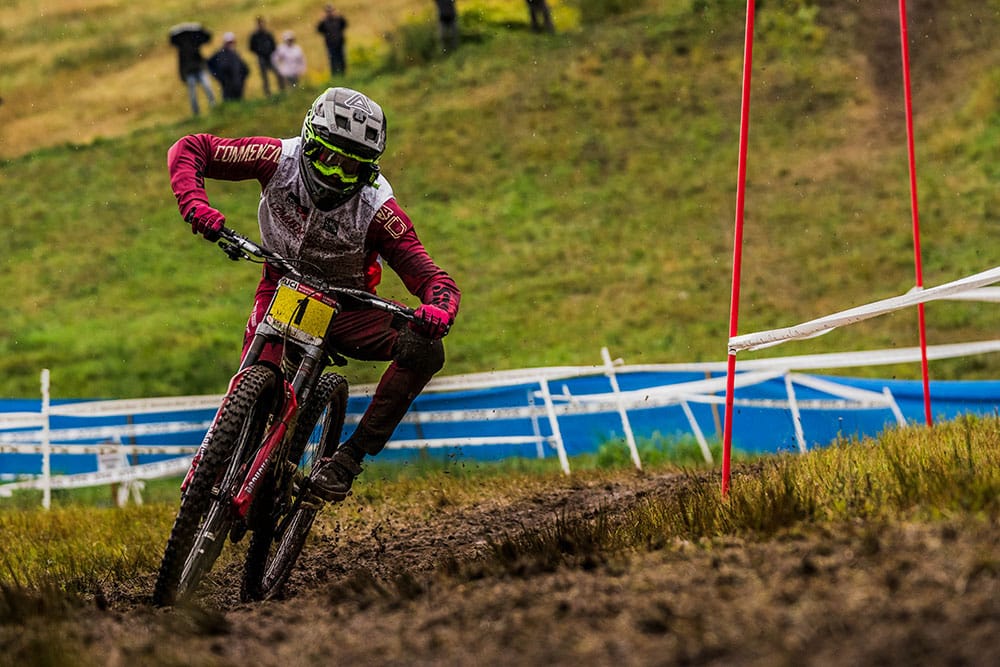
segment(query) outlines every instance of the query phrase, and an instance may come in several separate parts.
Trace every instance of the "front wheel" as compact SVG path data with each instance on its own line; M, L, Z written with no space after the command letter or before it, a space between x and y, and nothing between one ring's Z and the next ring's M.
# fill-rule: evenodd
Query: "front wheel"
M277 480L268 499L259 498L260 505L254 516L252 537L248 549L242 592L244 601L275 598L279 596L303 547L321 503L317 502L308 491L309 475L320 458L331 456L339 444L345 418L349 391L346 379L336 373L322 375L299 417L289 448L288 464L284 472L275 470Z
M153 595L153 604L160 606L171 605L193 592L218 558L234 518L232 503L233 496L262 440L271 414L278 383L276 373L265 366L252 366L239 380L221 407L205 450L185 491L161 563Z

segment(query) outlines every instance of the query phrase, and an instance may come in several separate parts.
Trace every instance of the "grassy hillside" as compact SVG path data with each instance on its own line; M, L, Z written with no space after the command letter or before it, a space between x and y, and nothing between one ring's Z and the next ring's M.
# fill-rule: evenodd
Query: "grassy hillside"
M463 24L473 36L452 58L388 71L376 25L400 35L433 31L425 2L398 0L398 25L384 27L361 2L339 3L352 22L354 63L343 83L365 90L388 110L391 132L384 170L434 256L464 288L463 310L449 340L446 374L537 365L598 363L601 345L633 363L724 359L726 349L745 2L647 1L593 23L566 2L555 3L560 34L543 38L526 31L523 3L461 2ZM259 97L188 120L185 97L165 42L164 25L190 18L179 1L146 6L67 0L40 17L23 2L0 10L2 46L20 45L3 55L0 117L31 103L47 121L41 126L3 124L0 183L8 245L0 271L6 294L0 312L0 396L37 396L38 369L50 367L56 396L136 396L220 392L232 371L257 273L251 266L231 264L181 224L167 180L163 157L171 142L188 132L293 136L308 103L326 84L321 53L310 54L314 68L304 89L267 101ZM746 332L791 324L908 290L913 285L913 257L897 26L893 11L863 3L785 1L766 3L757 17L740 330ZM996 157L1000 144L1000 0L910 3L915 122L925 285L931 286L995 266L1000 258ZM916 345L916 314L908 311L771 351L772 355ZM928 341L933 344L995 338L1000 320L995 305L959 302L928 305ZM220 33L264 10L276 31L293 24L304 35L314 21L312 3L208 3L203 13ZM235 227L252 231L258 193L252 184L210 183L209 194ZM997 355L931 364L934 379L998 377ZM55 51L82 56L37 62L51 19L67 25ZM126 56L100 52L93 14L121 37ZM36 88L47 74L80 82L58 95ZM857 369L858 374L917 377L919 368ZM352 362L353 379L371 381L379 369ZM122 107L134 95L155 110ZM139 50L150 73L132 72ZM384 293L403 296L391 280Z

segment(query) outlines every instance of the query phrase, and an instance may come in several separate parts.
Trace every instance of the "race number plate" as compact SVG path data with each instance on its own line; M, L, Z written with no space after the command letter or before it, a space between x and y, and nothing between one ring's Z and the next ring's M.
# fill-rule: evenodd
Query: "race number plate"
M336 312L335 304L321 299L319 294L310 294L302 291L298 284L292 281L281 280L266 316L266 321L273 327L285 335L308 344L320 345Z

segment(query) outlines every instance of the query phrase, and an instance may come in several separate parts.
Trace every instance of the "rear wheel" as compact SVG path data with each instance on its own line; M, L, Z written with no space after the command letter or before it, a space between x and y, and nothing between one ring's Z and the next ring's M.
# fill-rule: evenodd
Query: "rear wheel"
M206 449L184 494L161 563L153 595L153 603L160 606L173 604L192 593L219 556L234 518L231 505L236 486L242 481L247 466L260 445L273 408L278 382L276 374L266 366L252 366L240 379L221 407Z
M330 373L321 377L301 413L290 446L287 467L282 471L274 471L280 483L271 486L272 492L268 498L260 497L253 518L253 532L248 550L242 593L243 600L272 599L279 596L303 547L321 503L310 496L308 477L319 458L331 456L339 444L345 418L348 398L348 383L341 375Z

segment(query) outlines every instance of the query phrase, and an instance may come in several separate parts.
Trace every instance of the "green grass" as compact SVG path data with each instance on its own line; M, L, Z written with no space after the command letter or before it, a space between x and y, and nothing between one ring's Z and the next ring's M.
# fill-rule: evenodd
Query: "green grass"
M744 3L663 2L640 3L544 39L484 10L471 40L454 57L393 71L377 57L352 69L344 83L365 90L385 105L392 129L384 169L434 257L455 276L464 293L461 315L447 342L447 374L544 365L595 363L602 345L630 363L722 360L726 351ZM37 397L39 369L51 368L54 396L121 397L218 393L234 368L258 269L225 261L220 252L190 234L177 213L163 161L168 145L188 131L293 136L320 83L273 100L251 99L200 119L166 122L90 143L51 146L0 162L8 246L0 270L6 296L0 310L0 396ZM903 119L897 91L871 76L868 45L852 35L860 10L787 1L762 8L755 56L740 332L785 326L905 291L913 284L912 247ZM942 32L913 59L925 285L931 286L991 267L1000 249L995 232L1000 52L993 39L997 2L962 4L977 23L938 21ZM847 327L817 340L789 344L758 356L913 346L917 344L916 313L906 312ZM939 302L927 306L928 340L932 344L995 338L995 310L987 304ZM210 183L209 194L235 227L253 232L258 194L253 184ZM933 379L996 378L1000 360L993 356L931 363ZM850 371L871 376L920 377L915 365ZM347 369L353 381L373 381L382 368L357 362ZM406 296L391 277L383 293ZM136 30L159 30L139 20Z

